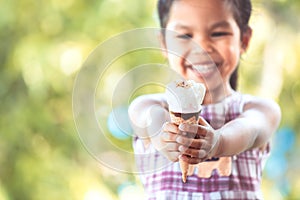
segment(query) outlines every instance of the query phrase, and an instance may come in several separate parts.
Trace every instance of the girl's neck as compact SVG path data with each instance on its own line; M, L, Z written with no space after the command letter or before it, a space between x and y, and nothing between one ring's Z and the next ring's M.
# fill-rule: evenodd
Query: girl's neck
M203 103L204 105L208 104L212 104L220 102L226 98L227 97L231 95L234 91L231 87L230 84L225 84L221 87L220 87L208 90L206 92Z

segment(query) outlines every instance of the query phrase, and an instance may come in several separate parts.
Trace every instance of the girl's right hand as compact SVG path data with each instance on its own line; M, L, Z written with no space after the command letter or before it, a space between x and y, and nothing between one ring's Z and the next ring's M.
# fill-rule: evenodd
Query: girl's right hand
M167 158L171 161L174 162L180 161L179 160L180 152L178 149L180 145L177 141L176 143L176 139L180 133L180 132L177 125L173 123L169 122L167 122L163 124L161 136L160 135L161 145L160 152Z

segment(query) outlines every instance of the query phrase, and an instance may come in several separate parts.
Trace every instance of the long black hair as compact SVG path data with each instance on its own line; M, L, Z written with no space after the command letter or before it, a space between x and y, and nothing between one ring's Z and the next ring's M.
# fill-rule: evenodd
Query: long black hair
M241 32L241 37L246 32L249 27L249 21L252 11L252 7L251 0L224 0L226 4L230 7L233 12L234 17L238 25ZM161 28L165 29L169 18L170 10L175 0L158 0L157 8L159 17L159 20ZM230 78L230 83L231 87L235 90L237 89L238 75L238 67L237 67L232 74Z

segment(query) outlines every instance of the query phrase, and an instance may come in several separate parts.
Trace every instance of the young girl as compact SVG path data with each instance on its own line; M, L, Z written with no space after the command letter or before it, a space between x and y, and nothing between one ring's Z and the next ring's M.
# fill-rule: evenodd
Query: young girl
M203 103L203 107L198 125L181 124L178 126L170 122L166 100L163 94L155 94L142 96L133 101L129 109L129 113L135 132L137 136L134 141L134 148L142 182L144 186L148 199L263 199L260 187L262 168L269 151L269 140L279 125L280 119L280 110L277 104L272 101L238 93L236 87L237 69L240 57L247 49L251 37L252 31L248 24L251 13L251 0L159 0L158 9L160 22L163 29L161 40L171 67L184 78L205 84L207 90ZM186 184L182 182L180 168L178 162L180 158L190 164L208 163L207 158L221 158L226 156L231 158L231 171L229 175L224 176L214 169L209 177L199 177L197 169L188 178ZM203 51L199 50L199 45L207 53L212 61L202 59ZM170 48L176 49L176 53L171 53ZM194 137L198 135L203 137Z

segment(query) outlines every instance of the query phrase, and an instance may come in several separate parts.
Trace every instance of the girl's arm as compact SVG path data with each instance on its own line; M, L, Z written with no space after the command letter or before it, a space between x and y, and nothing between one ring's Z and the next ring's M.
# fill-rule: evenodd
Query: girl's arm
M210 157L232 156L253 148L262 147L268 142L272 135L276 130L280 122L281 114L279 106L274 101L262 99L253 98L249 103L245 104L242 114L237 118L227 123L221 128L217 130L212 129L202 118L199 125L191 125L183 124L178 127L180 131L191 133L191 138L181 136L176 140L183 146L179 147L181 152L192 157L184 157L182 158L192 164L196 164ZM200 139L194 139L194 135L201 135Z
M218 148L215 154L219 156L225 156L234 155L249 149L264 146L269 140L278 127L280 122L281 116L281 112L279 106L274 102L270 100L261 99L253 98L250 102L245 105L243 112L240 117L228 123L219 130L220 134L220 138Z
M146 149L150 143L167 158L172 161L177 161L180 154L178 149L179 145L176 141L176 137L179 133L178 126L167 122L171 121L170 120L167 104L162 94L152 94L150 95L140 96L132 102L130 106L128 111L134 132L143 142Z
M182 159L192 164L196 164L210 157L232 156L253 148L259 147L263 147L269 140L278 127L280 121L281 115L280 109L275 102L268 100L254 98L244 106L243 113L237 118L229 122L218 130L214 130L204 119L200 118L199 125L182 124L178 126L168 122L170 121L165 101L161 95L146 95L135 100L131 105L129 109L129 114L135 134L137 134L139 138L144 140L145 147L152 143L154 147L171 161L178 161L179 156L183 154Z

